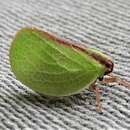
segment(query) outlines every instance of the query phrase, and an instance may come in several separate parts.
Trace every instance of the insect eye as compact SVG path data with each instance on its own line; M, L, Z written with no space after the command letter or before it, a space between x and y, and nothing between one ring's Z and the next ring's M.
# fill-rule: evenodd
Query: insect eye
M114 64L113 63L113 62L109 60L110 61L107 61L106 67L108 68L113 69Z
M108 60L107 59L106 65L107 71L105 72L105 76L106 75L112 72L113 70L114 65L112 61Z

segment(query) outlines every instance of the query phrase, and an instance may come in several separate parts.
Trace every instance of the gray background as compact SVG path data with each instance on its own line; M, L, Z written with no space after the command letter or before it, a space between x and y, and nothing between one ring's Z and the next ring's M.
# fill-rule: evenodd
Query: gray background
M15 77L11 71L10 68L8 55L11 42L17 30L24 26L38 27L44 30L54 33L60 37L83 43L90 47L96 48L108 54L114 59L115 65L114 73L115 73L121 77L130 81L130 10L130 0L59 0L0 0L0 130L29 130L24 128L29 128L32 130L99 130L130 130L130 90L122 86L115 84L110 84L105 86L98 84L103 90L102 96L103 112L101 115L95 111L95 94L87 90L81 93L83 94L67 97L63 100L52 104L48 103L48 99L41 95L32 91L15 79Z

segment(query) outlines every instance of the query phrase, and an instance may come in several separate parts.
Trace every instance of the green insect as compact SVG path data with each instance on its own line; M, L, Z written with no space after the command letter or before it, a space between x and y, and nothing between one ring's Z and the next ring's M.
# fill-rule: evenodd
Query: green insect
M16 76L16 78L29 87L34 90L48 96L57 96L55 97L67 96L78 93L84 89L91 87L89 86L94 86L94 84L98 79L103 81L105 75L107 75L112 72L114 65L111 58L100 52L94 49L90 49L85 46L68 41L63 40L46 32L41 31L35 28L22 28L17 34L11 45L10 54L10 61L12 70ZM110 75L111 78L104 80L108 82L115 81L118 79Z

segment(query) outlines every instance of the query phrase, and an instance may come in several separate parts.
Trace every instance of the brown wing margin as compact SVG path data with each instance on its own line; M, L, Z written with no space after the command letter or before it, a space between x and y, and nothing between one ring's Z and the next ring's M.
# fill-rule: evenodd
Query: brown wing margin
M16 35L18 35L21 30L35 31L39 33L41 35L43 35L47 37L51 40L55 41L60 44L62 44L67 47L74 48L85 53L90 56L101 64L105 66L106 68L106 70L105 75L112 72L113 70L114 65L112 61L108 59L107 59L104 57L96 53L87 50L88 47L87 46L80 43L76 43L75 41L75 43L69 40L66 40L59 38L56 36L47 32L41 30L34 27L32 28L27 27L23 28L19 31L18 32Z

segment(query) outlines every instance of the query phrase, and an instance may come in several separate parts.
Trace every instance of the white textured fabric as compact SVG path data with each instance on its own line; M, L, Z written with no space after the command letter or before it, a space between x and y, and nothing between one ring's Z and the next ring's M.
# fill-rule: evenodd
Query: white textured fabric
M121 77L130 81L130 0L59 0L0 0L0 130L130 130L130 90L122 86L115 84L104 86L99 84L103 90L102 97L103 112L101 115L95 111L95 94L86 90L79 95L68 97L55 103L48 103L48 99L41 95L32 91L15 79L15 77L10 69L9 60L9 49L13 38L17 30L24 26L38 27L44 30L55 33L60 37L83 43L90 47L96 48L108 54L114 59L115 65L114 73L115 73Z

